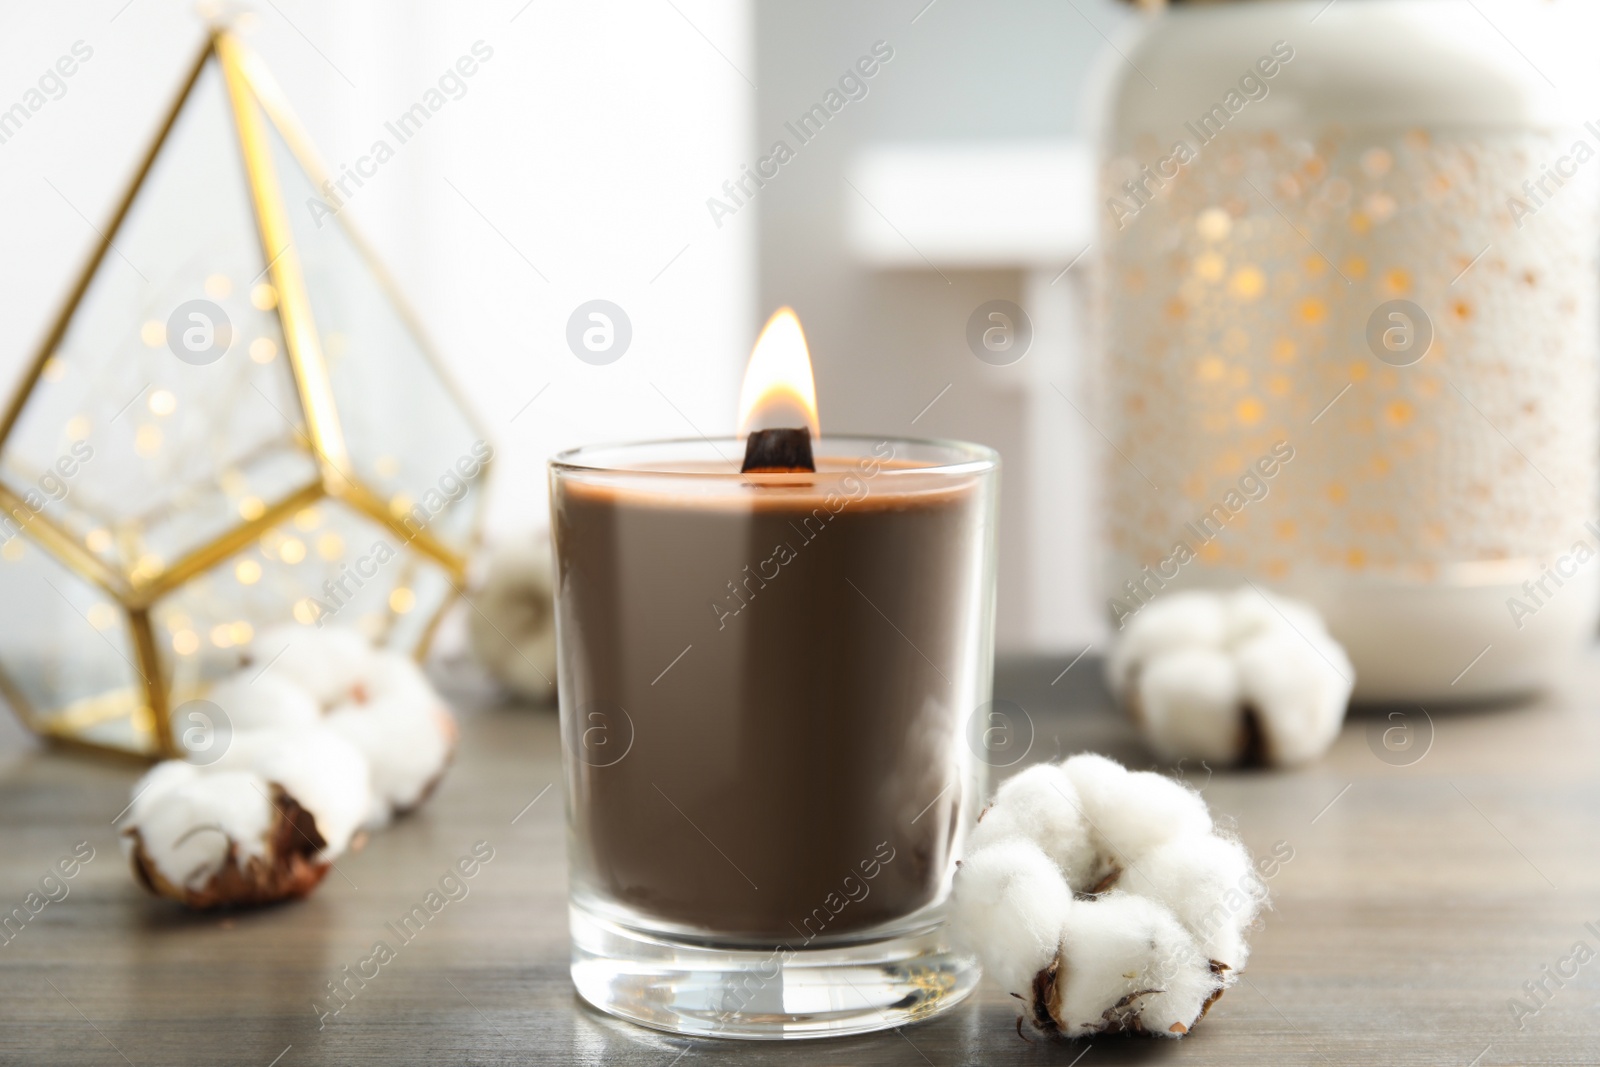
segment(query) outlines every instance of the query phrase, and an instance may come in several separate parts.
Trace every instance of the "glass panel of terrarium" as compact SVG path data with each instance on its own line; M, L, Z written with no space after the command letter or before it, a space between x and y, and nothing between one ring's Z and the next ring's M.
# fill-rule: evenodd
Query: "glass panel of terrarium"
M133 644L128 616L111 597L66 567L25 535L15 535L0 543L0 603L13 609L0 614L0 670L37 717L43 729L139 751L153 751L145 685Z
M480 433L451 382L440 372L378 263L349 227L346 215L329 210L329 199L317 188L277 129L269 130L273 158L306 281L313 314L322 343L354 474L374 489L396 515L407 515L410 528L423 528L459 552L465 549L482 504L481 457L487 452Z
M413 652L451 590L438 565L408 549L398 535L339 503L325 500L272 527L239 553L187 582L162 599L151 609L156 649L171 687L173 706L204 694L212 683L240 666L243 649L261 628L282 623L349 627L402 652Z
M94 552L124 571L146 578L312 479L316 470L296 428L302 421L251 204L250 189L222 75L214 58L207 62L145 177L31 395L0 457L0 478L19 494L39 487L65 456L81 461L48 511Z

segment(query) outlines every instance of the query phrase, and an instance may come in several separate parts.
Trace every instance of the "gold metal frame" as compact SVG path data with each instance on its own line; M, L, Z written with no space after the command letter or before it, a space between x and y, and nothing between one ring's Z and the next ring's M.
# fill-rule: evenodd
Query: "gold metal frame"
M319 476L265 508L261 514L197 548L149 578L121 573L48 516L34 513L21 531L52 558L114 599L125 613L142 683L129 690L113 690L74 704L65 724L40 714L0 667L0 693L29 730L75 746L126 752L75 733L71 723L131 715L138 733L154 739L154 754L169 758L181 754L171 727L169 681L164 677L150 612L160 599L254 543L264 533L316 501L330 497L385 528L442 569L452 590L423 628L416 656L424 656L441 619L463 592L468 558L425 530L411 530L353 473L325 358L271 153L269 129L276 132L314 185L323 185L328 174L268 68L228 30L220 27L209 34L95 248L0 418L0 450L8 443L28 401L65 334L208 62L216 61L224 82L267 271L278 295L276 311L307 432L302 443L314 457ZM489 440L486 431L389 274L341 210L333 218L378 283L455 404L482 440ZM468 535L469 549L480 541L485 508L481 506ZM9 513L22 501L0 482L0 505ZM481 477L487 481L493 459L483 462Z

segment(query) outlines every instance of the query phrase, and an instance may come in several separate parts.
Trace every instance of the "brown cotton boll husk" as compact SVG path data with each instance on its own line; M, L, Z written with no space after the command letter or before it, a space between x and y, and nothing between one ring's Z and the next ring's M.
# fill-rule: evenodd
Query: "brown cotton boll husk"
M277 784L270 785L275 818L268 835L264 855L248 857L241 864L237 844L230 843L226 862L203 883L195 888L177 884L167 879L149 856L137 826L124 831L132 840L131 863L136 878L148 891L198 910L258 906L304 897L320 884L332 864L317 858L326 845L311 814Z

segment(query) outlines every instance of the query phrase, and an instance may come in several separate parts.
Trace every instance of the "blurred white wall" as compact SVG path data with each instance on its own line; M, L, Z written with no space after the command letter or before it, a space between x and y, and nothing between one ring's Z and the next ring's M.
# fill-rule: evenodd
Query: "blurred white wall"
M248 16L245 39L270 65L332 170L353 163L477 41L494 52L465 86L350 199L346 210L392 269L494 436L502 456L490 514L491 533L545 522L544 460L554 451L595 440L731 432L740 372L754 333L753 233L749 227L708 227L703 200L748 157L753 111L751 24L745 0L608 0L603 5L520 0L474 4L272 1ZM0 7L0 96L9 105L78 40L94 50L65 88L0 147L0 387L9 391L92 247L201 39L203 24L190 2L106 0L73 5L11 4ZM576 358L565 342L567 318L579 304L597 298L618 303L632 320L632 346L617 363L595 367Z
M1092 485L1099 440L1070 404L1083 405L1086 336L1082 300L1092 255L1064 276L1093 228L1087 177L1093 71L1134 16L1114 0L1025 0L980 4L946 0L817 0L803 4L756 0L759 95L755 141L798 140L788 128L881 40L894 54L866 83L866 95L845 105L758 196L762 307L793 303L809 331L824 428L975 440L998 448L1003 457L998 643L1002 649L1062 650L1082 647L1103 633L1093 565L1098 526ZM1022 306L1035 327L1033 346L1021 361L1005 367L980 362L967 343L968 320L980 305L997 298Z

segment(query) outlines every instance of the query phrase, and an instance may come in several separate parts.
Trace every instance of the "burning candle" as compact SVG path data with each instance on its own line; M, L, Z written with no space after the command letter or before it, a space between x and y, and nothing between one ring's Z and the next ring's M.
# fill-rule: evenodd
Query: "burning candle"
M568 788L574 981L583 997L617 1015L680 1032L757 1037L830 1035L895 1026L956 1002L972 988L976 968L946 941L942 918L955 856L982 792L982 761L967 740L969 724L990 696L996 456L977 446L861 437L821 437L809 359L798 319L786 308L770 320L749 359L737 437L578 449L551 461L561 708Z

